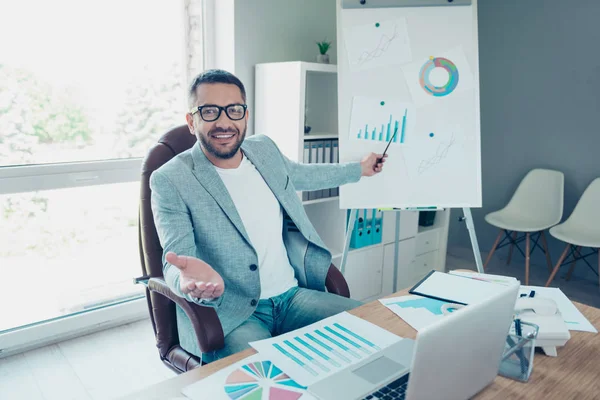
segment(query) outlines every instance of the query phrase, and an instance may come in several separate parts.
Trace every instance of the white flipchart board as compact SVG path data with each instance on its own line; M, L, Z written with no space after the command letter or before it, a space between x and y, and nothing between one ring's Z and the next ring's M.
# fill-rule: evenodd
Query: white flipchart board
M481 207L481 170L477 14L477 0L337 0L338 89L340 162L358 161L369 152L382 153L397 127L396 135L387 151L388 157L381 174L340 187L340 209L390 207L403 208L436 206L443 208Z

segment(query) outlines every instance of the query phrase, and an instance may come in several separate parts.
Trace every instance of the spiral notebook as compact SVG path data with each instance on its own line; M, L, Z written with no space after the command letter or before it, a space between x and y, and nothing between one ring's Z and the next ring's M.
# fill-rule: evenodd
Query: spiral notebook
M459 275L450 274L433 270L409 290L409 293L435 299L446 302L464 305L474 304L482 301L498 293L506 290L506 284L500 284ZM514 284L520 284L517 279Z

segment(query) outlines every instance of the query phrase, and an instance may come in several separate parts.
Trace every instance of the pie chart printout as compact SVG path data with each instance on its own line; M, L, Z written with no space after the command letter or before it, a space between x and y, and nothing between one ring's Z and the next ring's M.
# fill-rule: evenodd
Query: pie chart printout
M225 392L230 399L241 400L298 400L305 394L306 388L293 380L275 365L270 361L258 361L244 365L230 373L226 380L224 387Z

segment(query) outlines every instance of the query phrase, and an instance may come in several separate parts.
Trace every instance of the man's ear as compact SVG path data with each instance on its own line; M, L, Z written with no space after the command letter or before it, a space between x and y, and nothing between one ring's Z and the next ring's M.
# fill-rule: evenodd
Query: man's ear
M195 136L194 122L193 117L190 113L187 113L186 115L186 119L189 130L191 134Z

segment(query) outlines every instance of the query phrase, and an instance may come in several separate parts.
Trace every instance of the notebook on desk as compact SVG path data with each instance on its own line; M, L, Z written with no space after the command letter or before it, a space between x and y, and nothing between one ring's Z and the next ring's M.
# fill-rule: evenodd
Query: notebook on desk
M409 290L410 294L418 295L435 299L446 302L465 305L478 303L502 292L505 286L492 282L474 279L465 276L450 274L433 270ZM518 280L514 284L519 285Z

